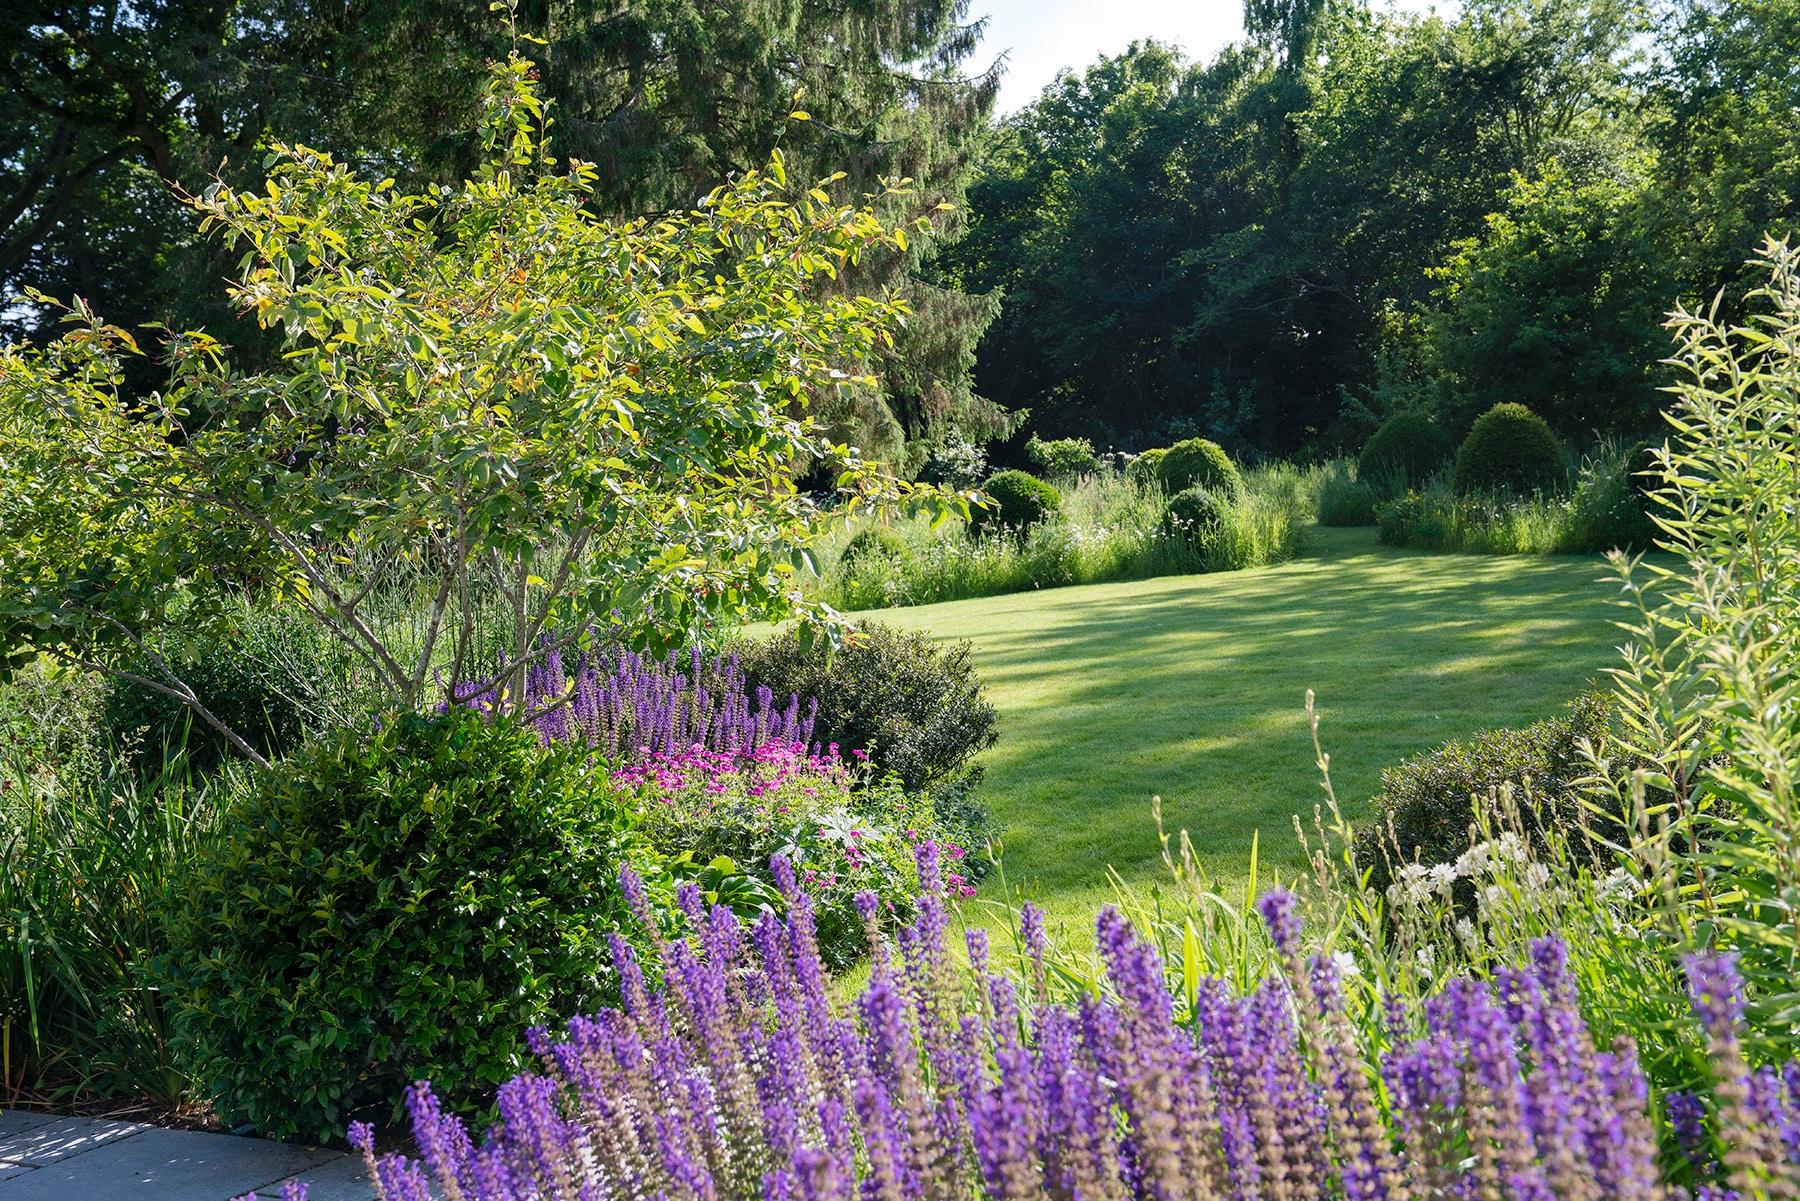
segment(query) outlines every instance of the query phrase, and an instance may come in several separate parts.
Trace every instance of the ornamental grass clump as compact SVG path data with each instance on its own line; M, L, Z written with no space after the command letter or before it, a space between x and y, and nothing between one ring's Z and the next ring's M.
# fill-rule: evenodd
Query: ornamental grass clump
M1042 913L1023 911L1021 974L995 969L983 930L967 931L967 970L953 963L946 936L950 917L938 889L928 886L916 920L896 932L897 956L875 930L876 902L863 899L875 954L869 987L849 1006L834 1001L816 949L811 901L786 872L787 916L764 913L749 930L726 908L705 909L695 888L679 895L690 933L665 937L632 877L623 882L655 944L651 964L614 936L624 1004L529 1036L539 1066L502 1086L496 1123L479 1146L422 1081L408 1095L420 1160L390 1155L376 1162L369 1127L352 1132L386 1201L497 1201L501 1198L905 1198L1423 1198L1427 1197L1654 1198L1668 1196L1642 1075L1630 1039L1596 1048L1579 1016L1564 944L1552 937L1534 943L1528 962L1484 981L1453 980L1416 1015L1391 1006L1384 1050L1371 1055L1351 1029L1346 983L1336 958L1304 955L1294 896L1278 889L1258 903L1284 971L1246 993L1202 977L1188 1001L1169 992L1160 955L1113 909L1096 923L1105 981L1070 1005L1049 1000ZM1719 1177L1747 1198L1755 1185L1786 1174L1793 1154L1751 1096L1759 1086L1727 1061L1711 1138L1728 1153L1717 1169L1704 1151L1676 1171L1693 1179ZM1723 1046L1733 1013L1705 999L1730 986L1730 962L1701 959L1700 1013ZM919 848L920 878L936 883L935 847Z

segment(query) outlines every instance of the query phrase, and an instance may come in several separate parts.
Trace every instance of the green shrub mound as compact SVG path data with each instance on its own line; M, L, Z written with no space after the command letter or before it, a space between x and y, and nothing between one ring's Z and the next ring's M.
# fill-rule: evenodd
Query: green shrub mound
M1372 484L1396 477L1415 483L1426 480L1451 458L1454 448L1449 436L1427 415L1416 410L1397 413L1388 418L1364 446L1357 463L1359 480Z
M1168 452L1168 448L1152 448L1144 451L1131 460L1126 468L1127 477L1140 484L1148 484L1160 481L1159 464Z
M902 537L890 530L878 527L873 527L861 531L848 540L840 556L840 560L846 567L871 557L878 557L892 560L905 557L911 549Z
M991 504L978 512L978 524L1022 532L1060 512L1062 496L1053 485L1023 471L1008 470L997 473L982 484L981 488L991 499Z
M1507 490L1524 493L1561 483L1567 474L1564 450L1547 423L1524 405L1501 402L1478 418L1457 452L1453 472L1453 486L1461 493Z
M833 654L822 642L804 646L794 631L748 646L739 656L749 686L768 686L775 696L815 697L820 702L813 733L815 743L838 743L845 754L867 749L877 770L898 776L906 790L965 791L974 769L971 759L997 741L998 715L975 672L968 643L941 645L922 631L900 631L874 622L860 625L854 639Z
M1165 527L1173 531L1192 537L1198 537L1217 528L1224 519L1225 506L1216 494L1200 485L1181 491L1170 498L1165 514Z
M1416 862L1428 866L1455 862L1471 845L1470 828L1476 820L1476 800L1509 785L1515 790L1523 831L1541 845L1544 829L1557 827L1577 858L1592 858L1601 848L1583 833L1594 821L1570 786L1592 772L1579 747L1584 738L1599 747L1605 743L1610 715L1610 694L1594 689L1571 702L1561 714L1523 728L1482 731L1465 741L1454 741L1384 771L1373 818L1359 832L1355 852L1358 866L1371 872L1371 887L1385 892L1401 865Z
M307 748L258 779L176 900L163 976L176 1003L178 1044L203 1090L226 1125L247 1124L273 1136L319 1141L340 1137L353 1116L388 1119L408 1083L425 1077L444 1085L452 1105L476 1107L520 1066L522 1031L593 1009L608 999L609 931L624 928L627 911L616 883L620 863L640 852L619 792L578 741L544 749L532 728L458 709L441 716L399 715L369 734L346 733Z
M1169 448L1161 457L1157 464L1158 477L1169 494L1173 495L1197 486L1219 494L1235 498L1243 490L1243 481L1237 466L1219 445L1206 439L1195 438L1182 441Z
M1376 489L1361 478L1355 477L1341 463L1320 483L1317 505L1317 520L1320 525L1331 527L1356 527L1377 525L1376 506L1380 498Z

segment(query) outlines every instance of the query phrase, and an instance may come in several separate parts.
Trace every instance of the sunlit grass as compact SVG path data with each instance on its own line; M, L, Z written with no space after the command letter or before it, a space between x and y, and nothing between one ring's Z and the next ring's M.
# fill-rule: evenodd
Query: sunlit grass
M1312 530L1308 555L1277 567L1064 589L874 613L874 619L973 643L977 666L1002 716L1002 742L987 755L986 801L1006 829L1006 873L1075 929L1091 925L1093 911L1111 896L1105 869L1115 866L1133 888L1152 884L1160 861L1149 801L1160 793L1168 830L1189 829L1204 866L1227 884L1240 878L1257 832L1265 877L1302 866L1291 823L1320 797L1303 714L1304 692L1316 689L1336 788L1353 820L1362 815L1385 767L1444 741L1487 727L1527 723L1551 715L1613 660L1616 636L1598 559L1426 555L1379 545L1373 529Z

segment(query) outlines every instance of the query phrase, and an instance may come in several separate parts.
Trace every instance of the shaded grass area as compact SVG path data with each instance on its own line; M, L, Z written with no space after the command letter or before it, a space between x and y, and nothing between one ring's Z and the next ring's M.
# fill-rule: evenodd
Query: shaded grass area
M1442 742L1486 727L1525 724L1554 713L1617 657L1604 565L1598 558L1502 558L1424 554L1380 545L1373 530L1313 528L1305 557L1273 568L1061 589L873 613L875 620L972 642L977 665L1002 716L1002 743L989 754L985 800L1006 830L1006 873L1073 928L1089 926L1096 906L1111 895L1105 871L1114 866L1132 883L1150 882L1161 869L1149 800L1160 793L1167 830L1188 829L1206 868L1225 880L1241 879L1253 835L1259 831L1264 872L1294 873L1302 864L1291 817L1310 813L1320 794L1302 707L1306 688L1316 690L1336 790L1353 822L1366 816L1383 768Z

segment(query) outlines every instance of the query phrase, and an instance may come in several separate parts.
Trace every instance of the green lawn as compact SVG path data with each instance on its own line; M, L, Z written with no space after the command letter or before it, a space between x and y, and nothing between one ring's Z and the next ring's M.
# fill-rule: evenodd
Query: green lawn
M1149 799L1160 793L1168 830L1187 828L1210 870L1221 877L1241 876L1253 832L1260 830L1262 861L1289 873L1300 862L1291 819L1321 796L1302 709L1306 688L1316 690L1335 787L1353 821L1365 813L1382 769L1441 742L1485 727L1523 724L1550 715L1617 658L1605 563L1595 558L1427 555L1380 546L1371 530L1318 529L1307 557L1273 568L1072 588L871 613L868 618L973 643L977 665L1002 718L1001 743L987 754L986 801L1005 829L1007 874L1073 926L1089 922L1110 864L1131 880L1148 880L1159 864Z

